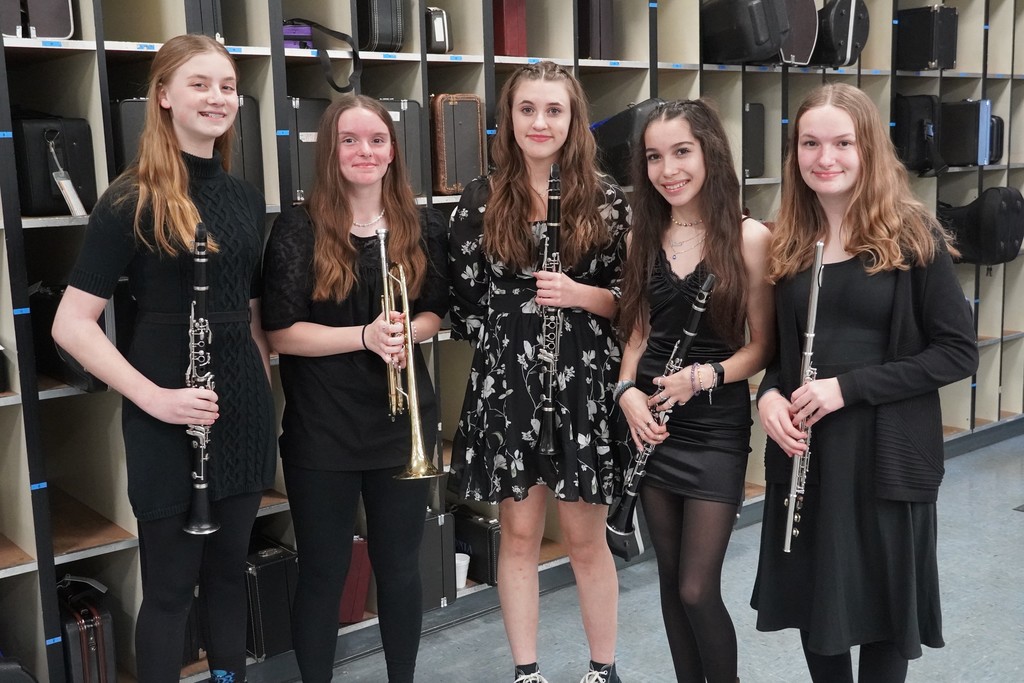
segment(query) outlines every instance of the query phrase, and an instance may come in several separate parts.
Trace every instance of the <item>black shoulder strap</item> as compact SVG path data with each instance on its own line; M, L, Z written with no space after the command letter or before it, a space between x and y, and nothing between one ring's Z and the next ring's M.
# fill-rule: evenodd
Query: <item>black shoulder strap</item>
M361 59L359 55L358 48L352 36L326 27L316 22L302 18L292 18L284 21L284 25L304 25L347 43L352 49L352 69L347 86L339 86L335 80L332 72L327 50L318 47L314 39L314 48L321 63L326 80L333 89L340 93L354 92L358 94L360 90L360 81L362 69Z

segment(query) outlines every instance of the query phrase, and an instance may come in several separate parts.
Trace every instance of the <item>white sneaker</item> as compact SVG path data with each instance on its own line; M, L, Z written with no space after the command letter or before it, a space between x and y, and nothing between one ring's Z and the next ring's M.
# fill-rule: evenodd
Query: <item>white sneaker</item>
M534 673L528 674L522 674L515 678L514 683L548 683L546 679L538 672Z

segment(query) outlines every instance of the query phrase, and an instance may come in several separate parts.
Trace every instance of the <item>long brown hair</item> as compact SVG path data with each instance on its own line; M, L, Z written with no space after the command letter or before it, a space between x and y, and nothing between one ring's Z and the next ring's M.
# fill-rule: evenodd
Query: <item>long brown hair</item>
M410 297L417 297L424 281L427 267L426 256L420 242L421 228L413 194L407 179L406 168L396 142L396 131L389 113L376 99L361 95L345 95L328 106L319 123L315 160L316 175L305 206L312 220L315 243L313 260L314 272L313 299L342 301L350 293L358 278L356 266L358 255L349 238L353 213L347 197L348 181L342 176L337 154L339 145L338 120L347 111L357 108L365 109L375 114L387 128L394 156L382 180L382 202L388 226L388 257L392 262L404 264Z
M934 257L940 240L950 241L926 206L913 195L909 185L907 172L895 153L888 128L882 121L876 106L868 96L852 85L825 84L809 93L801 105L791 127L787 156L783 166L782 197L770 251L769 278L774 282L797 273L811 264L814 242L826 236L829 222L816 195L805 183L799 170L798 149L801 119L809 109L830 105L845 111L853 121L860 168L843 223L845 235L844 249L852 254L869 256L866 271L871 274L886 270L907 269L913 265L930 263Z
M641 141L654 121L687 120L694 138L700 143L706 174L698 196L706 233L704 244L704 262L709 271L715 274L717 282L708 312L710 325L721 337L736 348L743 344L747 283L742 251L742 215L739 181L735 171L729 142L719 116L705 99L666 102L650 113L644 125ZM644 323L648 314L647 295L648 282L670 223L671 206L648 179L646 144L636 145L630 163L634 191L631 203L633 210L632 234L629 254L624 267L623 285L617 324L618 335L627 342L634 330Z
M185 62L198 55L209 52L221 55L231 64L237 79L237 66L222 44L207 36L188 34L170 38L157 52L150 69L144 128L140 137L137 163L130 166L114 183L128 188L119 198L119 202L137 199L134 222L134 231L138 241L152 248L143 229L151 217L156 249L171 255L190 251L196 226L200 219L199 212L189 195L189 176L173 126L171 112L160 105L161 90ZM232 127L214 141L214 149L220 153L223 168L227 171L230 167L232 141L235 134ZM209 251L217 251L216 243L210 238Z
M492 260L499 261L514 269L530 269L536 264L537 257L528 215L533 201L524 156L515 139L512 117L513 98L519 85L526 80L563 82L568 92L571 118L567 138L559 153L561 184L561 259L564 266L572 268L588 251L605 244L610 238L603 226L599 210L601 193L596 160L596 144L589 128L588 106L581 84L569 71L548 60L520 67L504 84L497 102L497 132L492 141L491 156L495 169L490 178L491 193L484 219L483 250Z

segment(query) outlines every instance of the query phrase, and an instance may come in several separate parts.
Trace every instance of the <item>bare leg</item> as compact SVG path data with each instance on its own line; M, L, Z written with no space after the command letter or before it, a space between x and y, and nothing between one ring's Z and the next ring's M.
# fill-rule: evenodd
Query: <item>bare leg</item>
M543 535L547 489L543 486L533 486L525 500L504 499L500 504L501 541L498 560L498 593L506 632L515 665L537 662L537 637L539 614L539 587L538 570L540 546Z
M581 502L558 501L558 508L563 538L567 544L570 561L575 575L583 624L590 648L590 656L593 661L609 664L614 662L617 631L617 615L618 583L614 561L608 547L605 535L605 526L608 510L606 506Z

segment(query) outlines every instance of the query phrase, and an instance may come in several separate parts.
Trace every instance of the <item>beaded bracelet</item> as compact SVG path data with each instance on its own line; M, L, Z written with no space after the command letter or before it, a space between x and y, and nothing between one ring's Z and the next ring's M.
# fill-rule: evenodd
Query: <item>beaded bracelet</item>
M698 384L699 383L698 370L700 364L695 362L691 366L691 370L690 377L692 394L694 397L699 395L703 389L703 386Z
M412 332L412 343L414 344L418 343L416 327L414 322L413 321L410 325Z
M617 404L624 393L635 386L635 382L632 380L622 380L617 383L613 392L613 403Z

